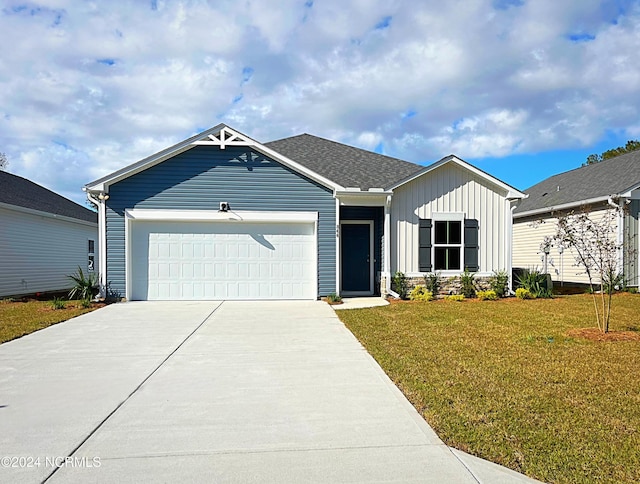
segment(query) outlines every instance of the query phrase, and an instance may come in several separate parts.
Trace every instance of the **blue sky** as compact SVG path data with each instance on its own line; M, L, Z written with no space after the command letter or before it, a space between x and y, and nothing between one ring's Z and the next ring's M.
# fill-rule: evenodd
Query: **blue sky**
M150 0L95 2L65 0L3 1L0 5L0 27L4 45L0 60L0 150L9 156L9 171L26 177L81 203L83 184L136 161L221 121L262 142L307 132L424 165L452 153L522 190L553 174L579 167L586 157L640 137L640 0L591 1L523 0L406 1L398 0L280 0L276 1L232 0Z

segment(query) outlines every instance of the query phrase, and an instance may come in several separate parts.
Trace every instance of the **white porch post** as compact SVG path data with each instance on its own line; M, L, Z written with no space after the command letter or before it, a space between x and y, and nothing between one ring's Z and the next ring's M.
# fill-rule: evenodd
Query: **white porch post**
M388 194L384 208L384 240L383 263L383 268L382 275L385 281L384 291L380 290L383 297L387 294L390 287L390 281L391 279L390 270L391 235L391 231L390 208L392 196Z

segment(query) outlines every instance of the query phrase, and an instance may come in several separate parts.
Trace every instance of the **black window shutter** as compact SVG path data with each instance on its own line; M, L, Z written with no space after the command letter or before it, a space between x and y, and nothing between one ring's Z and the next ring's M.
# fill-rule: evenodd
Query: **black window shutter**
M464 266L471 272L475 272L479 270L479 227L478 220L474 219L465 219L464 224Z
M431 241L432 223L431 219L419 219L419 272L432 272L431 251L432 245Z

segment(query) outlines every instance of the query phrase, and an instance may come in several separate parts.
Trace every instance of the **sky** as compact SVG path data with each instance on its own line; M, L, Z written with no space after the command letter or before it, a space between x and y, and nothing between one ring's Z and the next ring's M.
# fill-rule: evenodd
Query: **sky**
M9 158L8 170L84 204L83 185L222 122L262 143L306 132L427 166L452 153L521 190L557 173L579 167L590 153L599 153L640 137L640 0L264 0L103 0L0 0L0 150Z

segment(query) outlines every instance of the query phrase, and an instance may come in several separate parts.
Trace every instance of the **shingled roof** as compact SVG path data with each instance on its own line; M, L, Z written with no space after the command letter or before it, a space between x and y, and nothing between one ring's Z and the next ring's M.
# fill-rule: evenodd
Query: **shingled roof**
M515 215L562 206L579 205L585 201L623 194L636 187L640 186L640 151L635 151L600 162L555 175L525 190L529 197L521 202L515 211Z
M355 187L365 190L372 188L386 188L391 186L396 182L404 179L424 168L419 165L307 134L303 134L266 143L264 145L297 162L316 173L344 187Z
M19 176L2 171L0 171L0 202L11 205L40 211L93 223L97 223L97 213L90 210L33 182Z

